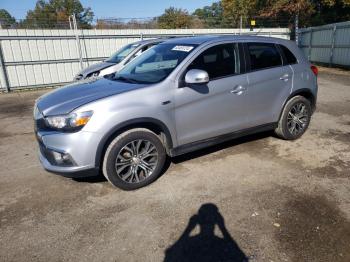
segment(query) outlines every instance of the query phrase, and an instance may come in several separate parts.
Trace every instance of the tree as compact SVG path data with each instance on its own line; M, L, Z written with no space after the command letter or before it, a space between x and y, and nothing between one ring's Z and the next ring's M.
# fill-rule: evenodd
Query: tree
M165 9L164 14L161 15L158 19L158 23L159 27L165 29L186 28L190 28L192 24L192 18L189 14L187 10L179 8L169 7L171 8Z
M287 16L292 18L296 15L299 15L300 20L304 21L306 17L310 17L315 11L312 1L308 0L297 0L293 1L281 0L267 0L269 1L265 1L265 7L261 10L261 15L265 17L276 17Z
M206 7L196 9L192 15L203 21L205 27L210 28L217 28L224 27L223 20L223 10L220 0L219 2L215 2L210 6L204 6Z
M153 29L157 28L157 22L155 18L149 19L117 19L111 18L113 19L97 19L97 21L95 27L97 29Z
M323 0L319 1L313 0L297 0L293 1L283 0L268 0L266 1L260 1L264 7L260 13L264 17L276 17L274 18L283 17L288 17L292 21L297 14L299 17L301 27L302 26L307 26L318 25L343 21L350 19L350 0Z
M240 17L242 16L244 20L246 20L253 16L256 16L257 10L256 11L257 1L255 0L222 0L221 2L223 10L224 22L229 24L229 25L234 27L238 27L240 22Z
M350 0L325 0L321 1L314 1L315 11L312 17L310 18L309 25L319 25L332 23L345 21L349 21L350 19Z
M69 23L68 20L70 15L75 14L79 29L80 28L91 28L91 23L94 15L90 7L86 8L83 7L79 0L51 0L47 1L43 0L38 0L34 9L27 12L27 16L23 23L23 25L27 27L40 28L53 28L68 27Z
M192 17L191 24L191 28L201 29L206 27L205 24L205 22L199 18L195 16L190 16Z
M0 28L10 28L17 23L14 17L10 15L10 13L6 10L4 9L0 9Z

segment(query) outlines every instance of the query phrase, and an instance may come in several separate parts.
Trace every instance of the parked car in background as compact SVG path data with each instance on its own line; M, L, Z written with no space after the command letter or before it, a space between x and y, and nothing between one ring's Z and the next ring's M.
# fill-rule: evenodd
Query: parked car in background
M204 36L172 39L157 45L133 60L117 73L101 78L77 83L52 91L37 100L34 113L36 133L40 148L40 161L46 170L72 177L96 172L100 170L113 185L126 190L136 189L151 183L162 173L167 156L171 157L183 154L238 137L262 131L274 130L278 136L286 140L293 140L302 136L307 129L316 105L318 87L317 82L317 68L309 63L294 42L275 38L247 36Z
M117 72L136 57L153 46L161 43L165 39L152 39L148 40L144 40L132 43L125 46L114 53L114 54L104 61L99 63L94 64L84 69L75 76L74 79L76 81L84 79L93 77L102 76L113 73Z

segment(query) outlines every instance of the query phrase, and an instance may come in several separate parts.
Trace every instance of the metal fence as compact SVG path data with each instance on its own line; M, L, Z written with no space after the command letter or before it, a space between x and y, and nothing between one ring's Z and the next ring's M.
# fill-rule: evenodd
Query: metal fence
M299 37L299 46L307 57L312 62L323 64L330 66L336 65L337 66L350 67L350 21L348 22L338 23L321 26L317 27L313 27L304 29L299 29L298 33Z
M224 35L241 34L249 34L276 37L287 39L291 36L289 28L263 28L251 31L247 29L160 29L138 30L134 29L114 30L39 30L17 29L0 30L0 91L8 91L17 89L47 87L51 87L65 84L71 82L74 76L84 67L105 59L118 49L127 44L142 39L161 37L188 36L208 34L220 34Z

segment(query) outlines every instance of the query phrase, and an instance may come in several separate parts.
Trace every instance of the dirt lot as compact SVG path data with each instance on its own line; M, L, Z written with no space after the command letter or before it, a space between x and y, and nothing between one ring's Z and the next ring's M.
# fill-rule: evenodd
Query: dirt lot
M301 139L293 142L282 141L267 133L253 136L174 159L165 175L150 186L134 192L125 192L114 188L102 178L73 180L47 173L40 166L37 159L37 148L33 133L32 108L35 99L45 91L0 94L0 261L174 261L215 260L240 261L245 255L251 261L350 261L350 72L331 69L321 69L319 79L319 92L318 107L308 131Z

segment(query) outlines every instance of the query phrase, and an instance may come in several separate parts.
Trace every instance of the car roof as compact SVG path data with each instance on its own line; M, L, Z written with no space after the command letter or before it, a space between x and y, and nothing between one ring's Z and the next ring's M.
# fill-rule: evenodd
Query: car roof
M290 40L280 39L281 38L267 37L260 36L240 35L205 35L201 36L193 36L185 37L171 38L162 43L173 44L187 44L200 45L204 43L218 42L227 40L238 41L259 41L268 42L279 43L290 42Z
M153 43L159 43L164 41L168 39L166 38L156 38L154 39L147 39L134 42L131 44L137 44L141 45Z

